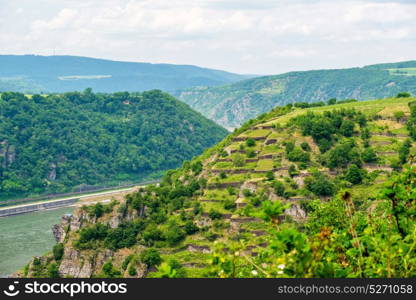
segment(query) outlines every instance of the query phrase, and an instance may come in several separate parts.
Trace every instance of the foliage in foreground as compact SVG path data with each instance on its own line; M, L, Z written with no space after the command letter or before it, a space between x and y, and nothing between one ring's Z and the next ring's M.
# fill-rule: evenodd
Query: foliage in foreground
M388 188L382 191L377 200L372 200L360 205L354 203L349 192L343 191L331 200L327 202L316 200L309 205L309 217L307 222L300 226L290 224L276 225L270 232L270 243L268 248L260 252L257 257L253 258L244 254L244 244L236 243L231 251L226 252L222 251L224 245L217 244L217 251L213 257L211 275L223 277L374 277L416 277L416 168L408 168L402 173L393 178ZM275 219L269 218L271 222Z

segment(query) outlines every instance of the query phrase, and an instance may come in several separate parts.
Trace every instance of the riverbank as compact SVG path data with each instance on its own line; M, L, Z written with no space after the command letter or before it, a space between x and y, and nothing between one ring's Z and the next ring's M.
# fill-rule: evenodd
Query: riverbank
M72 197L69 197L51 200L41 201L33 203L16 205L12 206L8 206L0 209L0 217L6 217L26 213L62 207L66 207L76 205L80 205L87 204L93 201L103 201L107 200L111 198L121 197L128 193L132 192L138 187L129 187L131 188L120 189L113 191L109 191L96 193L85 195L80 196L76 198Z

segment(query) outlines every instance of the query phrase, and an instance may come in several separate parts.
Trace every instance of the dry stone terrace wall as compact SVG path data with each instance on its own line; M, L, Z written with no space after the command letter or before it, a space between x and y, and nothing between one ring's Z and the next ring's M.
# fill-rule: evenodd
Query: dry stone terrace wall
M275 144L279 141L276 139L268 139L265 141L265 145Z
M393 171L393 168L387 165L369 164L364 164L363 167L365 169L368 171L382 171L389 172L389 173Z

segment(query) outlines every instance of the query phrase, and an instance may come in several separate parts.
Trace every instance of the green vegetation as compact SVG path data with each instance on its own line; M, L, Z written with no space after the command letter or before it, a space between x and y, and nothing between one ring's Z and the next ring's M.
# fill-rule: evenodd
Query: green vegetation
M398 95L408 97L409 93L416 94L416 61L398 63L375 65L358 68L331 70L320 70L301 72L294 72L278 75L259 77L217 87L187 89L181 92L178 97L196 110L220 124L226 128L236 128L248 120L270 110L277 105L283 106L287 104L295 103L295 107L300 108L321 107L326 102L330 105L348 103L354 103L355 99L364 100L392 97ZM336 99L347 99L341 101ZM238 106L238 110L233 109Z
M179 89L201 86L214 86L233 82L250 77L216 70L187 65L183 66L178 65L124 62L90 58L86 57L66 56L12 55L0 55L0 62L0 92L9 91L28 93L61 93L71 91L81 91L89 87L100 92L112 93L118 91L126 91L135 92L156 89L173 92Z
M156 90L137 94L122 93L108 94L95 94L86 89L82 94L77 92L46 96L34 95L29 98L22 94L8 92L1 95L0 102L0 196L6 196L64 192L70 191L79 185L115 184L159 177L164 170L177 167L185 160L199 154L225 136L226 131L193 111L169 95ZM203 166L194 164L195 171Z
M74 264L66 250L60 258L60 246L39 260L33 260L26 269L26 276L72 275L85 262L107 254L105 267L91 270L91 275L108 277L131 276L156 278L201 277L233 278L238 277L416 277L416 196L415 142L410 136L414 114L413 98L394 98L375 101L338 103L333 106L317 106L300 109L289 106L280 107L247 123L216 145L176 170L167 171L159 185L151 185L127 196L125 200L101 207L96 205L78 210L72 220L84 220L80 228L69 230L63 244L64 249L75 247L82 259ZM269 131L265 140L259 139L250 147L246 142L259 127ZM267 147L268 155L249 158L247 148L262 153ZM407 121L395 119L396 111L402 111ZM218 163L227 163L224 168L218 168ZM71 269L65 266L70 261Z

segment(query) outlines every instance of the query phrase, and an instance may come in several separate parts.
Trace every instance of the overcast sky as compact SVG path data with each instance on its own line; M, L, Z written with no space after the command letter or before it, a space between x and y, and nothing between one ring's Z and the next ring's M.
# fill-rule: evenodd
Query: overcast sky
M32 54L51 55L55 53L61 55L78 55L118 60L160 63L190 64L242 73L259 74L276 74L288 71L359 66L376 63L391 62L416 59L416 0L219 0L0 0L0 54Z

